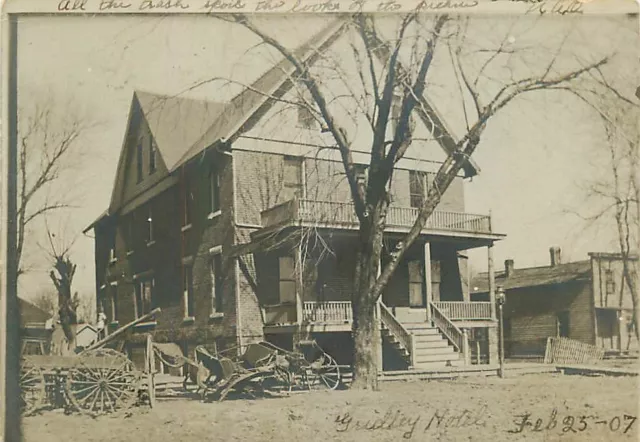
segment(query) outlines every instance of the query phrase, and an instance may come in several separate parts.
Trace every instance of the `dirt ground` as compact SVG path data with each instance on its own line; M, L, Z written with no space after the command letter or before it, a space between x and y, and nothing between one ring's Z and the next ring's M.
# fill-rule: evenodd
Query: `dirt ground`
M416 381L383 383L379 392L347 391L298 393L285 397L250 400L230 400L220 403L202 403L195 399L182 398L160 399L153 411L145 407L136 408L129 417L102 417L94 419L78 415L66 415L58 411L46 411L39 415L25 418L23 424L25 441L138 441L234 441L261 442L274 440L305 441L398 441L402 440L483 441L589 441L638 440L640 422L634 422L638 412L638 377L599 377L565 376L558 374L537 374L504 379L494 378L470 378L451 381Z

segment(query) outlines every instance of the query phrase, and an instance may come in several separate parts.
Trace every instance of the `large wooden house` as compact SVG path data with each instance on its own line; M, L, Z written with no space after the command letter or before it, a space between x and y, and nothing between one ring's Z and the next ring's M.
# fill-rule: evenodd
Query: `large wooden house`
M354 252L358 226L341 163L328 133L303 109L285 105L302 90L293 78L294 68L284 60L260 73L252 84L228 102L200 101L135 91L109 209L89 227L95 229L96 285L100 307L107 314L111 331L159 306L164 311L157 321L138 325L130 343L134 359L143 333L152 333L155 340L177 342L189 353L198 344L227 348L265 339L290 349L300 332L310 334L341 363L350 364L352 313L350 301L354 269ZM495 305L492 301L472 302L469 296L465 250L482 247L491 254L493 243L505 236L492 231L491 216L465 213L463 176L458 176L402 262L383 295L378 311L385 369L495 361L497 346ZM387 219L385 243L389 249L409 231L436 170L446 157L446 146L434 141L415 141L399 164L392 183L393 202ZM338 20L295 50L298 56L311 66L318 54L344 39L345 30ZM360 165L361 180L367 180L367 138L354 141L354 161ZM478 172L470 161L465 167L466 177ZM440 117L431 109L433 121ZM283 97L282 103L268 97Z
M618 353L638 349L638 341L632 327L633 303L629 289L623 278L623 256L615 253L589 253L589 259L574 262L562 263L560 249L553 246L550 250L550 264L546 266L525 268L515 268L513 260L506 260L504 270L495 274L495 283L504 289L506 297L504 307L505 355L513 357L543 356L548 337L565 337L600 347L606 351ZM485 274L480 274L472 284L471 298L480 300L488 298L488 287ZM631 277L637 279L638 256L630 256Z

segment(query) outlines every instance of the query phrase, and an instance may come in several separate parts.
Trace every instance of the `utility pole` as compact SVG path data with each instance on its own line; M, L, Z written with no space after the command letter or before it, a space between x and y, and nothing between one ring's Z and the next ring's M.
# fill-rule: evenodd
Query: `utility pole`
M496 302L498 303L499 313L499 327L500 331L499 340L499 359L500 363L499 370L499 377L504 379L504 327L503 306L506 300L505 293L503 287L498 287L496 295Z

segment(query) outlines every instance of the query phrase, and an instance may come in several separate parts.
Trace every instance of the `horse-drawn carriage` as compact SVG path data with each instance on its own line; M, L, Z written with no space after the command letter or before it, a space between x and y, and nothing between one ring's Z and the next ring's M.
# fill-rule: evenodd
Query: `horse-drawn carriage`
M178 367L184 364L187 368L183 385L186 390L189 381L195 383L203 401L210 392L220 401L224 400L231 391L253 394L257 391L291 391L295 388L310 390L320 388L333 390L339 387L342 379L339 366L334 358L322 350L314 340L300 342L299 347L300 351L288 351L267 342L250 343L240 357L233 358L226 355L238 349L230 349L212 354L202 346L195 348L196 360L184 357L174 344L151 344L154 350L153 354L169 366Z
M104 347L113 342L126 331L139 323L147 321L161 312L159 308L121 328L112 334L75 355L69 356L43 355L27 355L22 358L20 375L21 407L24 414L29 414L45 406L72 408L84 413L94 416L122 411L141 401L144 396L152 407L154 398L153 375L147 369L139 371L123 352Z

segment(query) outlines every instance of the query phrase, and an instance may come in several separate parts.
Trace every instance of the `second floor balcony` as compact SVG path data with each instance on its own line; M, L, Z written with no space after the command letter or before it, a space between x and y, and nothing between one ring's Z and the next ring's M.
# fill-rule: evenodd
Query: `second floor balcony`
M263 228L268 229L278 227L297 226L351 229L357 229L359 225L352 203L347 202L322 201L306 199L293 199L261 212L261 221ZM435 210L427 221L423 229L425 233L450 235L454 234L488 236L503 236L494 234L491 224L491 217L487 215L473 214L461 212L441 211ZM419 209L414 207L390 206L386 220L386 230L404 232L411 228L418 216Z

